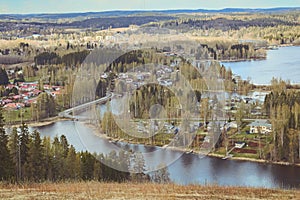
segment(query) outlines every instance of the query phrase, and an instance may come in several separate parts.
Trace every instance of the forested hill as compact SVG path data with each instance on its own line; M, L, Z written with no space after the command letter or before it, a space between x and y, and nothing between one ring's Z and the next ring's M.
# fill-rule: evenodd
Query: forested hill
M278 19L274 19L265 17L265 18L254 19L248 20L244 20L234 19L234 20L223 18L219 18L210 20L194 19L178 20L162 22L161 24L150 24L147 26L157 26L166 28L177 29L183 29L188 30L191 28L212 29L212 28L221 30L225 31L232 30L239 30L240 28L247 27L275 27L279 25L294 26L300 25L299 24L299 22L290 22Z
M189 9L167 10L136 10L128 11L120 10L112 11L94 12L72 13L56 13L50 14L52 13L29 14L0 14L1 19L12 19L35 18L54 19L67 18L86 17L90 17L97 18L95 17L116 16L127 16L131 15L150 14L168 14L191 13L225 13L240 12L257 13L276 12L280 12L299 11L300 7L281 7L277 8L258 8L254 9L246 8L226 8L218 10L198 9Z
M126 16L124 17L107 17L87 19L83 21L76 21L68 24L64 24L64 26L69 26L85 28L87 27L92 28L106 28L110 27L114 28L127 27L131 25L131 24L140 25L146 24L150 22L155 22L174 19L174 17L168 16Z

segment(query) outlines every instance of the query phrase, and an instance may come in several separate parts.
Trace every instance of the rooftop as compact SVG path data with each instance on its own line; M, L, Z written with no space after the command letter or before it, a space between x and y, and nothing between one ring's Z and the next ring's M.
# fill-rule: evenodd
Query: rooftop
M249 126L253 126L257 127L261 126L270 127L272 126L270 122L268 121L270 120L259 119L261 120L256 120L248 125Z

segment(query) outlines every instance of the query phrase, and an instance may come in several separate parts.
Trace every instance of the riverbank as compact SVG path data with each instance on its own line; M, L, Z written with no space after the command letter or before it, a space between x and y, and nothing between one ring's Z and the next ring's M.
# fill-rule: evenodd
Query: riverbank
M261 58L256 58L242 59L238 59L224 60L215 60L222 63L226 63L241 62L245 62L249 61L247 62L256 61L266 60L268 58L266 57L259 57Z
M237 187L233 187L213 185L191 185L185 186L173 184L137 183L130 182L124 183L107 183L91 181L89 182L74 182L52 183L37 183L17 185L6 185L0 182L0 198L3 199L160 199L166 200L171 199L219 199L256 199L269 200L297 199L300 195L300 190L267 189L261 188Z
M47 126L55 123L61 121L68 121L71 119L61 118L57 116L55 117L53 117L45 119L41 121L24 121L25 124L33 128ZM18 127L23 124L22 123L22 122L14 122L16 123L6 124L6 126L14 127Z
M125 143L137 145L142 145L150 147L155 147L172 150L172 151L176 151L188 154L194 154L200 156L198 157L203 157L207 156L216 158L223 159L225 155L214 153L213 152L209 153L204 153L194 149L190 148L183 148L165 145L164 146L152 145L148 143L141 143L137 141L133 140L129 140L125 138L116 138L110 137L105 134L101 133L102 132L100 128L93 124L92 124L85 122L79 122L81 123L85 126L91 129L92 129L93 134L99 137L111 142L112 143ZM300 167L300 163L296 164L292 164L287 162L272 162L267 160L251 158L243 157L236 157L234 156L226 159L231 160L233 160L246 161L259 163L272 164L288 166L288 165L292 165ZM69 119L56 117L52 117L40 122L36 122L26 123L29 127L36 128L38 128L51 125L57 122L62 121L72 121ZM21 125L21 123L18 124L10 125L12 127L17 127Z
M258 61L267 60L267 56L263 56L259 57L245 58L226 59L216 60L212 60L214 61L217 61L223 63L230 63L241 62L245 62ZM279 49L279 48L286 47L291 47L295 46L296 47L300 46L300 45L294 44L282 44L280 45L271 45L267 47L263 48L267 51L275 51Z
M139 143L133 140L128 140L124 138L116 138L110 137L105 134L101 133L99 133L99 128L92 124L88 123L82 123L86 126L92 129L93 130L93 134L97 136L112 142L113 143L118 143L118 142L131 144L136 145L142 145L152 147L156 147L180 152L188 154L194 154L200 156L198 157L203 157L207 156L222 159L226 156L225 155L217 154L212 152L208 153L204 153L198 150L192 149L193 148L184 149L179 147L169 146L167 145L163 146L159 146L147 144ZM286 162L272 162L267 160L251 158L243 157L233 157L235 156L228 158L228 160L233 160L246 161L259 163L272 164L287 166L296 166L300 167L300 163L294 164Z
M300 167L300 163L296 164L292 164L287 162L272 162L267 160L259 159L250 158L242 157L234 157L234 156L227 159L233 160L246 161L259 163L272 164L287 166L296 166ZM217 154L215 153L209 153L208 156L213 157L220 158L224 158L224 155Z

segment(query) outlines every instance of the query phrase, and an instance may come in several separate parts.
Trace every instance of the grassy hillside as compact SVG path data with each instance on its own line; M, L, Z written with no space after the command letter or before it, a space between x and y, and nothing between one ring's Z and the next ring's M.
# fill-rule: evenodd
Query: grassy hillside
M53 184L49 183L21 185L22 186L0 184L0 199L153 199L151 200L158 199L278 199L282 200L287 199L299 199L300 195L300 190L277 190L234 187L208 186L196 186L192 185L188 186L182 186L171 184L163 184L163 185L147 183L142 184L128 183L110 183L88 182L84 182L80 183L63 183Z

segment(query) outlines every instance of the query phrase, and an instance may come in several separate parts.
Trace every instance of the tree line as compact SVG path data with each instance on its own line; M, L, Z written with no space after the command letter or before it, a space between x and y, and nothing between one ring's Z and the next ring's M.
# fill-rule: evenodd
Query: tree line
M191 18L171 20L170 21L162 22L162 23L161 27L168 28L176 29L197 28L207 30L214 28L215 29L219 29L224 31L231 30L238 30L244 27L252 27L250 26L259 27L273 27L279 25L283 25L294 26L299 25L295 22L283 21L284 20L273 18L266 18L268 17L262 18L252 19L248 20L232 19L223 18L219 17L220 18L206 20L204 19Z
M114 151L106 155L93 153L86 151L77 152L72 144L70 145L65 135L55 136L52 140L48 137L41 137L40 133L36 130L30 132L27 125L24 123L18 127L14 127L8 136L4 127L5 123L0 109L0 181L6 181L15 183L26 182L38 182L49 181L53 182L64 181L85 181L89 180L122 182L127 181L149 181L151 177L145 174L145 162L143 156L137 153L133 154L128 152L122 151L118 153ZM169 180L167 171L164 169L153 173L153 181L164 181ZM102 163L106 163L111 166L115 166L122 171L114 169ZM134 170L139 173L130 173Z
M274 161L287 161L291 163L297 163L300 159L300 97L300 92L293 90L288 90L287 85L284 81L280 80L272 79L272 92L266 96L264 104L265 109L267 114L271 121L272 125L272 141L266 146L265 153L265 158Z
M85 59L89 52L88 50L83 50L85 51L74 52L61 56L54 52L44 52L34 57L35 64L37 65L56 64L54 65L60 64L64 64L65 66L69 66L81 64Z

